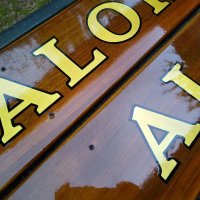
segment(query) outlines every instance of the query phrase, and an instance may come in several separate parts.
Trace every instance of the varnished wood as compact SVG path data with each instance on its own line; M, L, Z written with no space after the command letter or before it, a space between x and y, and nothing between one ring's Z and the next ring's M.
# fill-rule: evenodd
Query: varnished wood
M90 33L86 25L86 19L87 15L91 9L102 1L92 0L94 1L83 0L77 1L51 19L2 50L0 56L0 66L6 68L0 72L0 76L24 84L50 92L58 91L65 96L60 101L43 115L39 117L35 114L32 107L28 108L25 112L15 119L15 123L23 122L23 124L27 129L24 131L5 147L0 147L0 185L2 190L7 185L20 173L24 170L36 159L42 154L44 150L50 146L71 127L107 92L140 61L178 26L199 4L198 0L186 0L173 2L171 6L158 16L154 15L151 7L139 1L133 8L139 13L142 20L142 26L139 34L127 42L119 44L108 44L97 39ZM109 59L72 90L66 86L67 78L51 63L45 57L33 57L32 51L54 36L60 41L57 46L71 58L82 66L91 59L91 52L96 46L107 55ZM100 17L108 17L109 23L108 28L118 33L122 33L128 29L128 24L123 17L111 12L103 12ZM51 120L48 113L55 113L55 117ZM129 5L133 5L135 1L128 1Z
M139 105L166 115L192 123L199 122L200 116L200 102L189 95L179 87L171 83L165 84L161 81L161 77L178 61L183 65L183 72L197 83L200 84L200 73L199 69L200 59L200 14L192 22L179 31L163 48L124 84L74 133L73 137L66 141L43 163L10 195L11 199L60 199L77 200L81 199L94 200L116 200L149 199L192 200L197 199L200 191L200 141L198 140L189 151L179 138L169 150L168 155L177 158L181 163L175 173L166 185L158 176L158 169L149 149L135 123L130 120L132 106ZM93 148L87 148L92 144Z

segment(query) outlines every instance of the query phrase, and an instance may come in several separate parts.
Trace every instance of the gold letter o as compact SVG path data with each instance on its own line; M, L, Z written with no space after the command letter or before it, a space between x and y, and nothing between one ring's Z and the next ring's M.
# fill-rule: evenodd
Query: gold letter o
M113 43L118 43L123 42L133 37L138 31L140 27L141 21L139 16L136 11L124 4L115 2L109 2L100 5L94 8L91 12L88 17L88 26L91 32L98 38L106 42ZM111 9L121 14L130 22L131 26L129 30L124 34L120 35L113 33L108 30L100 24L97 18L98 13L105 9Z

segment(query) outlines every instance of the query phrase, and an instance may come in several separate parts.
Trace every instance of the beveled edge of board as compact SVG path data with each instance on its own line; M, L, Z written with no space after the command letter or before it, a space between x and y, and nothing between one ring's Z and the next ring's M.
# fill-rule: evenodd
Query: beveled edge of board
M55 15L62 10L69 6L77 0L52 0L52 1L38 10L29 15L20 21L16 23L9 28L5 30L0 33L0 50L1 50L16 40L21 37L25 34L29 32L47 20Z

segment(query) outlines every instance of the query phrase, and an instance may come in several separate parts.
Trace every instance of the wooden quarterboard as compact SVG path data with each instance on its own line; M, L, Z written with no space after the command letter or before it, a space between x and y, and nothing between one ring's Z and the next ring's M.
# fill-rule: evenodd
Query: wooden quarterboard
M199 138L200 124L200 25L199 0L178 0L174 1L144 0L112 1L92 0L69 1L54 1L45 8L30 16L11 29L0 35L0 120L1 124L0 137L0 199L49 199L84 200L101 200L166 199L194 200L200 198L200 143Z

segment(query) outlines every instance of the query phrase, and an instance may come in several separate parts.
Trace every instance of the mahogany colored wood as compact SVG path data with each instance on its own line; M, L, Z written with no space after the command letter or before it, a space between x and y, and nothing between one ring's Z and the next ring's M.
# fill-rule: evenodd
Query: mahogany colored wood
M29 108L13 121L16 123L22 123L27 130L24 131L5 147L0 146L0 185L2 190L7 185L19 174L24 170L36 159L40 157L47 148L57 141L58 138L62 135L80 119L85 113L89 111L92 107L104 94L109 92L110 88L114 87L117 82L134 68L138 62L142 60L188 16L199 5L199 1L193 0L175 1L161 14L157 16L152 13L152 8L142 1L120 1L131 6L139 13L142 20L142 26L140 32L132 39L124 43L118 44L109 44L101 41L94 37L89 31L86 25L86 16L93 7L100 3L105 2L98 0L79 0L46 22L22 37L4 49L0 53L0 67L6 68L0 72L0 76L32 87L41 89L50 93L58 91L64 96L57 104L40 117L35 114L33 106ZM36 57L32 55L32 51L54 36L59 40L58 47L72 59L83 66L91 59L91 52L96 46L110 58L71 91L66 85L67 79L55 66L42 56ZM105 11L101 13L100 18L105 18L109 20L108 28L119 33L126 31L129 25L123 17L114 13ZM49 117L49 113L55 113L54 117Z
M193 200L197 198L200 191L200 141L198 140L191 149L186 148L181 139L176 140L168 152L168 156L171 156L179 160L181 164L167 184L162 181L158 175L158 168L147 145L144 140L140 131L134 122L130 120L133 106L138 105L172 117L192 123L200 122L200 102L188 94L173 83L164 84L160 79L178 62L183 65L183 72L197 83L200 84L200 42L199 38L200 34L200 14L195 18L174 36L172 40L165 44L154 57L141 67L139 71L132 76L74 133L73 137L68 139L50 155L48 159L43 163L25 180L19 186L11 195L9 199L47 199L88 200L116 200L148 199Z

